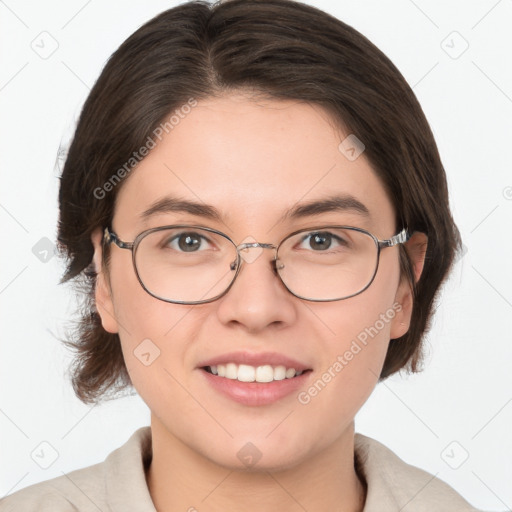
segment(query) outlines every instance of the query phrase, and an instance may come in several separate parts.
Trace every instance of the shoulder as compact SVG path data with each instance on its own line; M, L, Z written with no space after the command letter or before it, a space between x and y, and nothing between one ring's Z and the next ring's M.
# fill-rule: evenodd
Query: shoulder
M99 502L101 497L104 493L102 487L104 483L104 462L68 473L49 480L34 484L15 492L0 500L0 512L23 511L29 512L33 511L44 512L62 512L98 510L93 503L95 499ZM103 503L95 503L100 509Z
M393 510L413 510L417 512L429 512L433 510L437 512L479 512L476 508L472 507L464 498L445 482L433 475L415 466L408 464L383 444L369 437L355 433L355 455L358 468L363 475L367 483L367 498L365 507L363 512L385 512Z
M134 504L141 512L154 511L145 480L144 466L151 454L151 435L149 427L141 427L124 444L109 454L103 462L70 472L58 477L34 484L15 492L0 500L0 512L69 512L74 511L85 512L103 510L114 510L113 503L117 506L116 510L126 510Z

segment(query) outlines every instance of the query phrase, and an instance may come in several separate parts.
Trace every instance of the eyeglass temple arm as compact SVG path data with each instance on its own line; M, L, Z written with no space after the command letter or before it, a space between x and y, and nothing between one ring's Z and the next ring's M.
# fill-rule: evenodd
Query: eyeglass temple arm
M132 249L134 245L134 243L125 242L119 239L115 233L110 231L108 227L106 227L104 231L104 235L103 239L106 244L115 243L119 248L126 249Z
M381 248L388 247L392 247L399 244L404 243L410 239L411 235L407 228L403 228L401 232L386 240L379 240L379 245Z

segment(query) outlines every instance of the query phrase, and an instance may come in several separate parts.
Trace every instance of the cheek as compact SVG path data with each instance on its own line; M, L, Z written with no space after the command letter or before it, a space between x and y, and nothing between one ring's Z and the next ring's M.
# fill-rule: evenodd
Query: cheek
M386 256L395 256L383 254L377 275L369 287L360 294L342 301L322 304L315 312L321 319L331 333L331 338L340 341L335 343L337 350L351 350L351 346L356 342L367 349L358 353L358 358L364 351L364 358L369 354L375 355L386 350L392 322L400 305L396 303L395 298L399 283L400 272L398 258L386 258ZM357 347L352 351L357 352Z
M117 265L116 272L112 274L112 286L114 293L114 308L124 359L134 385L144 398L145 390L151 393L162 384L162 379L171 379L170 375L185 368L185 356L188 340L194 340L194 334L190 329L201 324L200 320L190 321L190 315L196 318L200 311L192 311L193 306L166 303L151 296L142 287L136 278L130 261L128 266ZM187 332L183 332L183 325L189 326Z
M151 339L156 338L160 339L164 337L187 311L188 307L163 302L153 297L146 292L136 277L129 253L125 259L119 258L112 266L111 280L112 284L114 309L120 332L124 334L125 340L131 344L136 344L147 338Z
M168 417L166 423L174 430L180 430L181 420L175 418L198 414L194 407L194 402L187 393L190 362L186 357L189 350L189 346L195 338L192 328L202 323L196 318L190 307L164 303L148 295L141 289L147 297L137 295L135 299L124 301L119 305L119 314L127 328L119 332L124 360L132 383L137 392L153 413L160 418ZM168 418L169 412L173 413ZM192 314L194 318L188 318Z
M329 404L339 404L330 408L330 414L339 418L354 415L370 395L378 380L388 349L392 322L401 306L394 301L399 279L399 266L392 261L384 263L370 287L359 295L343 301L310 306L315 322L321 321L323 335L320 339L318 352L322 354L322 363L314 383L299 398L300 403L307 404L316 402L314 407L322 408Z
M310 426L321 422L322 427L314 428L307 435L319 435L319 428L326 444L334 441L340 432L344 430L353 419L371 394L377 383L384 361L389 343L389 321L382 320L381 311L385 315L386 308L382 309L378 304L370 304L366 301L354 301L350 306L338 313L337 321L332 323L336 335L324 339L318 349L323 353L322 362L313 378L297 397L303 423Z

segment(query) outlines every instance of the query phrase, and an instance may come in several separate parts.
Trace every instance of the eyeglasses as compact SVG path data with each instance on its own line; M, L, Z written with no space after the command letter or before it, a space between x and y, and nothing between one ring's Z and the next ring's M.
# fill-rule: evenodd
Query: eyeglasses
M277 245L255 242L246 242L236 245L226 234L211 228L189 225L172 225L148 229L139 234L133 242L124 242L107 227L104 231L104 242L132 251L132 259L136 275L143 289L153 297L166 302L182 304L199 304L215 301L224 295L233 284L241 269L243 261L251 263L266 249L273 249L275 253L271 263L274 271L291 294L305 300L318 302L342 300L358 295L371 285L377 272L381 250L406 242L411 237L406 228L388 240L380 240L366 230L348 226L323 226L292 232ZM248 249L258 249L251 253Z

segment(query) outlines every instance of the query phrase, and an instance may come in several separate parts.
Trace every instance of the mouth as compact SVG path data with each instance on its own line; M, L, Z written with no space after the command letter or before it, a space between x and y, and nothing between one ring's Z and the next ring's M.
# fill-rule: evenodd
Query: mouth
M220 395L233 401L248 406L258 406L269 405L294 395L302 388L308 384L313 368L296 359L277 352L265 352L235 351L227 353L199 362L196 368L199 370L205 384Z
M222 395L235 402L248 406L260 406L269 405L296 394L307 385L312 369L308 368L297 370L295 368L282 365L275 366L266 364L255 366L244 364L238 364L230 362L225 364L207 365L199 368L203 375L207 384Z
M292 367L287 367L283 365L265 365L255 366L244 364L238 364L230 362L230 363L207 366L200 368L210 374L220 378L224 378L246 383L256 382L259 383L268 383L276 381L280 381L297 378L304 374L312 371L311 369L297 370Z

